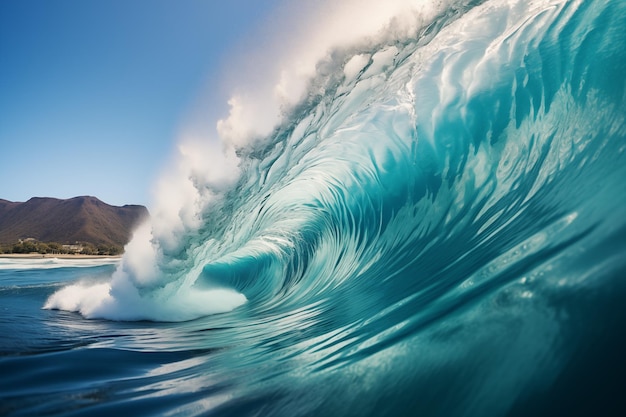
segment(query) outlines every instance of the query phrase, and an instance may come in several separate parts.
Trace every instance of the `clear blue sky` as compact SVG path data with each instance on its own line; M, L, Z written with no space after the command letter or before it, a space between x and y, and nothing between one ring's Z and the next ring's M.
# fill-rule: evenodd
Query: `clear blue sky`
M151 187L173 149L182 124L209 80L218 79L224 70L224 60L238 44L266 19L277 1L234 0L224 1L202 0L41 0L0 0L0 198L22 202L34 196L65 198L81 195L93 195L110 204L149 204Z

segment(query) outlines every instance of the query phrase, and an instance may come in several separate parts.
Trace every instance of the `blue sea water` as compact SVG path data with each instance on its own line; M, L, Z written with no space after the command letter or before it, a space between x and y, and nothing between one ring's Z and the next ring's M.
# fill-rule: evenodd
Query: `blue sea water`
M132 258L89 265L56 261L0 261L0 415L68 415L365 416L431 416L626 415L626 307L626 46L626 2L602 0L532 2L493 0L452 3L414 34L335 51L319 68L307 95L271 134L237 150L241 174L219 199L203 209L200 227L183 231L176 244L160 246L155 265ZM134 265L149 266L147 281Z

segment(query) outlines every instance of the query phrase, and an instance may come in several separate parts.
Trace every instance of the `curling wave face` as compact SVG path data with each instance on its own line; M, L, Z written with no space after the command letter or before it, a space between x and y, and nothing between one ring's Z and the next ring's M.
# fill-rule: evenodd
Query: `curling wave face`
M228 360L230 369L247 370L267 362L244 392L264 392L298 376L323 377L324 372L347 367L336 387L358 378L367 393L402 379L410 386L428 381L422 388L464 385L475 387L446 415L494 415L510 408L527 383L553 380L575 350L553 351L573 328L563 319L582 290L605 288L623 292L619 279L626 270L626 120L626 3L617 1L497 0L449 4L409 36L392 37L388 30L380 41L339 48L319 63L304 98L291 107L271 133L235 147L228 157L237 160L237 179L219 190L200 176L191 178L197 193L212 196L191 222L172 231L173 243L155 232L159 224L145 225L127 249L127 254L110 282L74 284L53 294L45 307L78 311L87 317L127 320L183 321L226 311L210 320L237 331L228 336L246 347ZM320 397L338 414L354 400L370 412L380 406L344 393L344 406L318 386L316 400L301 389L297 396L286 396L284 407L318 407ZM467 379L432 379L469 356L479 372L468 372ZM441 412L449 403L433 390L435 401ZM367 380L367 370L376 369L377 382ZM197 348L204 343L195 336L187 340ZM279 383L273 365L282 365Z
M283 303L295 305L329 297L340 286L392 287L394 293L414 296L426 290L432 303L472 282L493 286L502 269L519 268L516 278L554 251L561 256L624 205L618 171L623 173L624 129L624 37L619 31L624 6L607 2L546 1L530 3L497 0L469 10L456 6L439 15L411 38L397 39L366 48L345 48L318 64L318 75L311 81L309 93L270 135L238 149L240 177L232 187L199 214L200 225L187 231L171 249L158 244L148 230L136 239L148 243L147 257L131 243L128 256L110 285L65 289L48 300L47 307L77 310L87 316L120 319L185 320L238 307L247 300L270 308ZM384 304L398 302L391 296Z
M92 287L65 289L51 297L46 307L64 309L63 300L71 290L99 300L96 307L79 300L77 309L87 316L123 319L186 320L213 312L229 310L247 301L259 309L305 305L352 291L372 294L371 308L381 309L410 302L421 308L407 309L412 314L427 307L450 305L526 278L615 234L623 233L624 179L625 118L624 39L625 6L619 2L494 1L466 10L451 9L437 17L412 38L403 38L370 47L340 50L321 64L308 94L270 135L238 149L240 176L236 183L201 213L201 224L171 248L157 247L148 226L128 248L129 256L99 296ZM132 258L144 241L152 245L143 264Z

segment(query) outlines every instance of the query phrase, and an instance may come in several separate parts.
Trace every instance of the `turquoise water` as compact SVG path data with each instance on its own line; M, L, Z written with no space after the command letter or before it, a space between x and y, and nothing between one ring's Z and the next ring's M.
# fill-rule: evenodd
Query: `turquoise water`
M79 268L74 265L0 265L0 353L0 414L15 415L339 415L509 416L536 415L623 415L626 410L624 353L626 247L626 3L620 1L456 2L411 36L339 51L319 70L307 96L270 135L238 150L240 174L218 199L203 208L200 226L175 231L175 243L162 239L153 257L141 258L132 247L121 263ZM198 189L209 186L195 178Z

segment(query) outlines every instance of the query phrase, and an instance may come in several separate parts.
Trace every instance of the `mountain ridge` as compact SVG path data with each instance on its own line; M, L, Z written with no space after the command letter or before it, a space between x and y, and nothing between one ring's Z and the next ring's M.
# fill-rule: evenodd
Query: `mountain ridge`
M79 196L67 199L61 199L49 197L34 197L25 202L14 202L0 198L0 244L11 244L23 239L32 238L42 242L56 242L66 244L78 242L84 242L96 245L113 245L122 247L130 240L133 230L149 215L146 207L139 205L112 206L92 196Z

